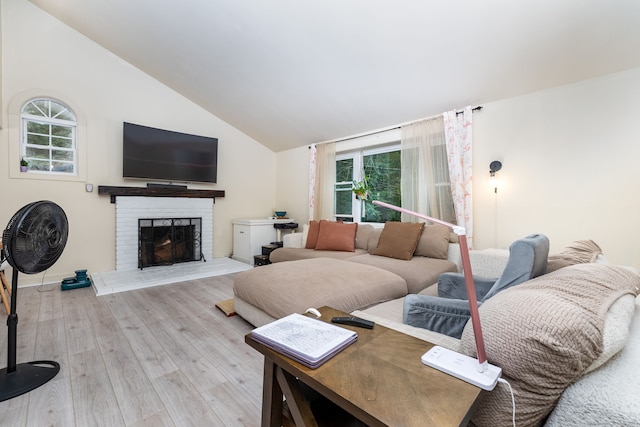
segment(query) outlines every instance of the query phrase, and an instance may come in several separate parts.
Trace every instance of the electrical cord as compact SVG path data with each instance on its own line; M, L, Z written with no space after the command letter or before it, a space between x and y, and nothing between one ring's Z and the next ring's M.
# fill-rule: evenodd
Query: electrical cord
M42 277L41 284L38 286L37 291L40 292L49 292L54 290L56 286L52 286L52 287L48 289L44 289L44 282L47 271L48 270L45 270Z
M516 423L515 414L516 416L515 398L512 387L511 386L508 381L502 378L498 378L498 382L505 384L508 386L511 397L512 403L512 423L513 427L516 427Z
M39 286L38 284L37 292L47 292L55 290L55 286L54 286L49 289L44 290L44 281L46 276L47 270L45 270L42 276L41 282ZM9 266L8 262L5 256L0 259L1 270L4 271L5 263L5 261L7 261L7 265L5 266ZM13 266L10 268L14 268Z

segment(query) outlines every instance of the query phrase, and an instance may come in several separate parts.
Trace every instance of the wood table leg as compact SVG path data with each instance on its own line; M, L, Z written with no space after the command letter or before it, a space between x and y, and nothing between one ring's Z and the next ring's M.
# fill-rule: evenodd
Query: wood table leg
M299 383L295 377L287 372L276 366L276 377L281 389L283 392L296 427L319 427L311 410L309 403L303 395Z
M310 407L309 403L304 397L299 383L295 377L282 369L274 363L269 358L265 357L264 368L262 414L262 427L279 427L283 426L283 397L286 398L288 408L296 427L318 427Z
M269 358L265 357L264 367L263 390L262 415L262 427L282 427L282 414L283 394L276 378L276 365Z

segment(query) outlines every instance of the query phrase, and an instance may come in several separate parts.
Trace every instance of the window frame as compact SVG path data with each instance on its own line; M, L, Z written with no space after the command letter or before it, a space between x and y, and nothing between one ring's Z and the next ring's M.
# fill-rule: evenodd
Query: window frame
M76 115L69 105L56 99L43 96L27 100L20 109L20 159L25 158L27 154L27 149L31 147L35 149L48 151L49 170L42 170L28 169L28 173L37 174L67 176L78 176L78 143L77 132L78 124ZM50 126L49 134L41 134L49 139L49 144L45 146L37 144L29 144L29 135L35 135L27 129L30 123L35 123ZM54 125L71 129L71 134L70 138L71 144L71 148L61 147L55 147L52 143L54 136L51 129ZM62 163L71 165L71 171L53 170L54 154L56 151L63 152L70 152L72 155L72 161L63 160ZM32 103L43 115L38 115L26 112L25 111ZM36 103L45 100L48 104L48 112L43 111ZM60 112L52 115L52 104L56 104L64 109ZM68 113L73 120L58 118L62 113ZM29 157L25 160L30 161Z
M29 89L15 94L9 101L7 112L8 156L8 169L10 179L25 180L34 180L68 182L87 182L88 176L88 138L87 119L79 102L68 95L47 89L37 88L39 89ZM77 124L76 135L77 165L76 175L45 173L25 173L20 170L22 133L21 114L23 106L30 101L39 98L48 98L65 105L75 114Z
M353 159L353 175L351 181L334 182L334 219L351 220L349 221L360 223L362 222L362 211L364 202L358 200L352 196L351 199L352 206L351 215L339 214L336 212L337 206L337 191L349 191L352 195L352 181L361 181L364 177L364 157L372 155L401 151L401 145L399 140L380 145L362 147L358 149L346 151L337 152L335 161L337 162L342 160ZM338 185L344 185L351 184L348 190L345 188L338 189ZM382 223L370 222L365 223L375 225Z

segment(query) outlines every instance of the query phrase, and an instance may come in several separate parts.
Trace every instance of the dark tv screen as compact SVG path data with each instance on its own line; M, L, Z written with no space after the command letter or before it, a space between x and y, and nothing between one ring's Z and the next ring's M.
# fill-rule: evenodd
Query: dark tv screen
M123 177L130 178L141 178L155 180L185 182L200 182L217 183L217 162L218 138L193 135L123 122Z

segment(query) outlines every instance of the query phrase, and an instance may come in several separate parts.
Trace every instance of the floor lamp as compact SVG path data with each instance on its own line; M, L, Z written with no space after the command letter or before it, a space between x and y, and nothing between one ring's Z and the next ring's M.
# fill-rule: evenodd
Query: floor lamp
M458 236L463 270L470 309L477 353L477 359L472 358L436 345L421 357L422 362L427 365L475 385L486 390L494 390L501 373L501 368L490 364L487 361L480 321L479 312L472 272L465 228L460 226L456 225L393 205L378 201L372 201L373 204L423 219L448 227Z

